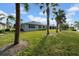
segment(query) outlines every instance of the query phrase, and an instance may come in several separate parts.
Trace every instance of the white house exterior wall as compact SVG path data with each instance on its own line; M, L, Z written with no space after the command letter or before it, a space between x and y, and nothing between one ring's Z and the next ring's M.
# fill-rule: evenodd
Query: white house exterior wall
M79 32L79 27L74 27L75 30Z
M32 24L36 27L30 27L29 29L29 25L33 25L31 24L25 24L27 23L21 25L21 29L23 29L25 31L30 31L35 30L44 29L48 26L44 25Z
M0 30L6 29L6 25L0 24Z
M29 29L29 25L25 24L26 25L22 25L22 29L25 31L28 31Z

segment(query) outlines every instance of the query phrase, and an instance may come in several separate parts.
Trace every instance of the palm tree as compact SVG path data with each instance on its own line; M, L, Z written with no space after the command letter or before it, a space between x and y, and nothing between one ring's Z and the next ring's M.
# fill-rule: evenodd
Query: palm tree
M43 13L46 13L47 17L47 35L49 35L49 22L50 10L49 5L51 4L47 3L41 3L40 5L40 9L43 10Z
M29 4L27 3L22 4L24 5L24 8L26 12L27 12L29 8Z
M49 35L49 3L46 3L47 9L46 14L47 12L47 35Z
M15 36L14 45L18 44L19 43L19 39L20 29L20 3L16 3L15 6L16 4L16 21L15 32Z
M15 17L12 15L8 15L6 21L7 29L9 29L9 24L10 24L9 20L15 20Z
M20 19L21 21L20 16L20 3L16 3L15 6L16 4L16 18L15 31L15 36L14 45L18 44L19 43L19 39L20 29ZM24 7L27 12L28 10L28 4L26 4L28 3L24 4Z
M40 9L42 9L44 14L45 12L47 15L47 35L49 35L49 26L50 28L49 24L50 20L49 22L50 15L50 11L51 7L54 7L58 5L59 4L53 3L41 3L40 5Z
M64 10L61 10L60 8L60 24L59 29L61 32L61 24L62 26L65 22L66 24L66 16Z
M55 16L56 24L57 24L56 33L58 33L58 28L61 32L61 27L60 29L61 25L62 24L64 24L62 23L67 21L65 21L66 19L66 18L64 10L59 9L58 12L55 8L53 11L53 12Z

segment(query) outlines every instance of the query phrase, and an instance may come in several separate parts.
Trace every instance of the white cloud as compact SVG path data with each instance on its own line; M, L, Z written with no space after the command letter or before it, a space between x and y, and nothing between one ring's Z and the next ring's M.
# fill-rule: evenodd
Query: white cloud
M32 15L28 15L29 20L32 21L40 22L44 24L48 23L47 22L47 19L45 18L39 17L35 17ZM51 25L55 24L56 26L56 24L55 20L51 20L50 18L50 25Z
M8 14L1 10L0 9L0 14L3 14L7 16Z
M27 14L27 12L25 11L23 6L22 5L20 9L22 15L23 14Z
M43 16L46 16L46 11L45 13L41 12L39 14Z
M69 12L74 12L79 11L79 4L75 4L73 5L68 9L66 10Z
M73 16L76 14L74 12L70 12L66 14L66 19L67 17L66 21L69 25L70 26L73 22L74 18L73 20Z
M67 18L69 18L75 15L75 13L73 12L68 12L66 15Z
M66 20L70 27L72 26L70 25L75 23L74 22L72 18L70 18L66 19Z
M79 7L77 6L73 6L75 7L71 7L69 10L70 12L73 11L79 11Z
M66 20L69 25L73 24L75 20L73 19L76 14L77 11L78 13L79 9L79 4L75 4L70 7L70 8L66 10L67 12L66 17L68 18Z
M28 17L30 20L34 18L34 16L32 15L28 15Z
M15 18L16 16L16 14L15 13L11 13L11 16L12 14Z

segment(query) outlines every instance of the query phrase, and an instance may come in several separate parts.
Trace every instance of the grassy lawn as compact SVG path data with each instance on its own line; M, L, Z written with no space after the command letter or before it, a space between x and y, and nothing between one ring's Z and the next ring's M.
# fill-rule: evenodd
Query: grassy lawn
M20 35L20 40L28 41L29 45L28 43L28 48L25 49L19 52L17 52L17 55L44 55L42 56L47 55L51 55L49 56L53 55L57 55L55 56L60 55L79 55L79 32L71 31L64 31L57 33L55 33L55 30L50 30L50 35L48 36L45 35L46 31L38 31L26 32L22 32ZM3 36L0 36L0 47L1 47L9 43L13 42L14 36L14 34L12 33L8 33Z

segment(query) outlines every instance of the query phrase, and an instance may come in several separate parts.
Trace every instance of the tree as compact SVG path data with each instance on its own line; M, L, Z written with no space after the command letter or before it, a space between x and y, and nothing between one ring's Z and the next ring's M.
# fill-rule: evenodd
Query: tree
M20 19L21 21L20 16L20 3L16 3L15 6L16 4L16 18L15 31L15 36L14 45L18 44L19 42L20 29ZM28 3L24 4L24 7L27 12L28 10L28 4L26 4Z
M14 45L18 44L19 42L20 29L20 3L17 3L15 4L16 8L16 21L15 32L15 36Z
M60 26L62 30L67 30L69 27L70 26L66 23L62 23L64 24L60 24L62 25Z
M26 12L28 11L29 7L28 3L24 3L23 6L24 4L24 8Z
M54 7L58 5L54 3L41 3L40 5L40 9L43 10L43 13L46 13L47 17L47 35L49 35L49 28L50 28L49 24L50 20L49 22L50 14L50 7Z
M66 18L64 10L60 9L56 10L56 7L53 11L53 12L55 16L56 23L57 25L56 32L57 34L59 29L61 32L61 26L65 21L66 23L65 19L66 21Z
M59 9L60 20L59 25L60 25L59 28L60 32L61 30L61 25L65 25L63 24L66 23L66 16L64 10Z
M47 36L49 33L49 18L50 14L49 10L50 12L49 5L51 4L47 3L41 3L40 5L40 9L43 10L43 13L46 13L47 17Z
M9 29L9 24L10 24L12 23L8 21L11 20L15 20L15 17L12 15L8 15L6 21L7 29Z

